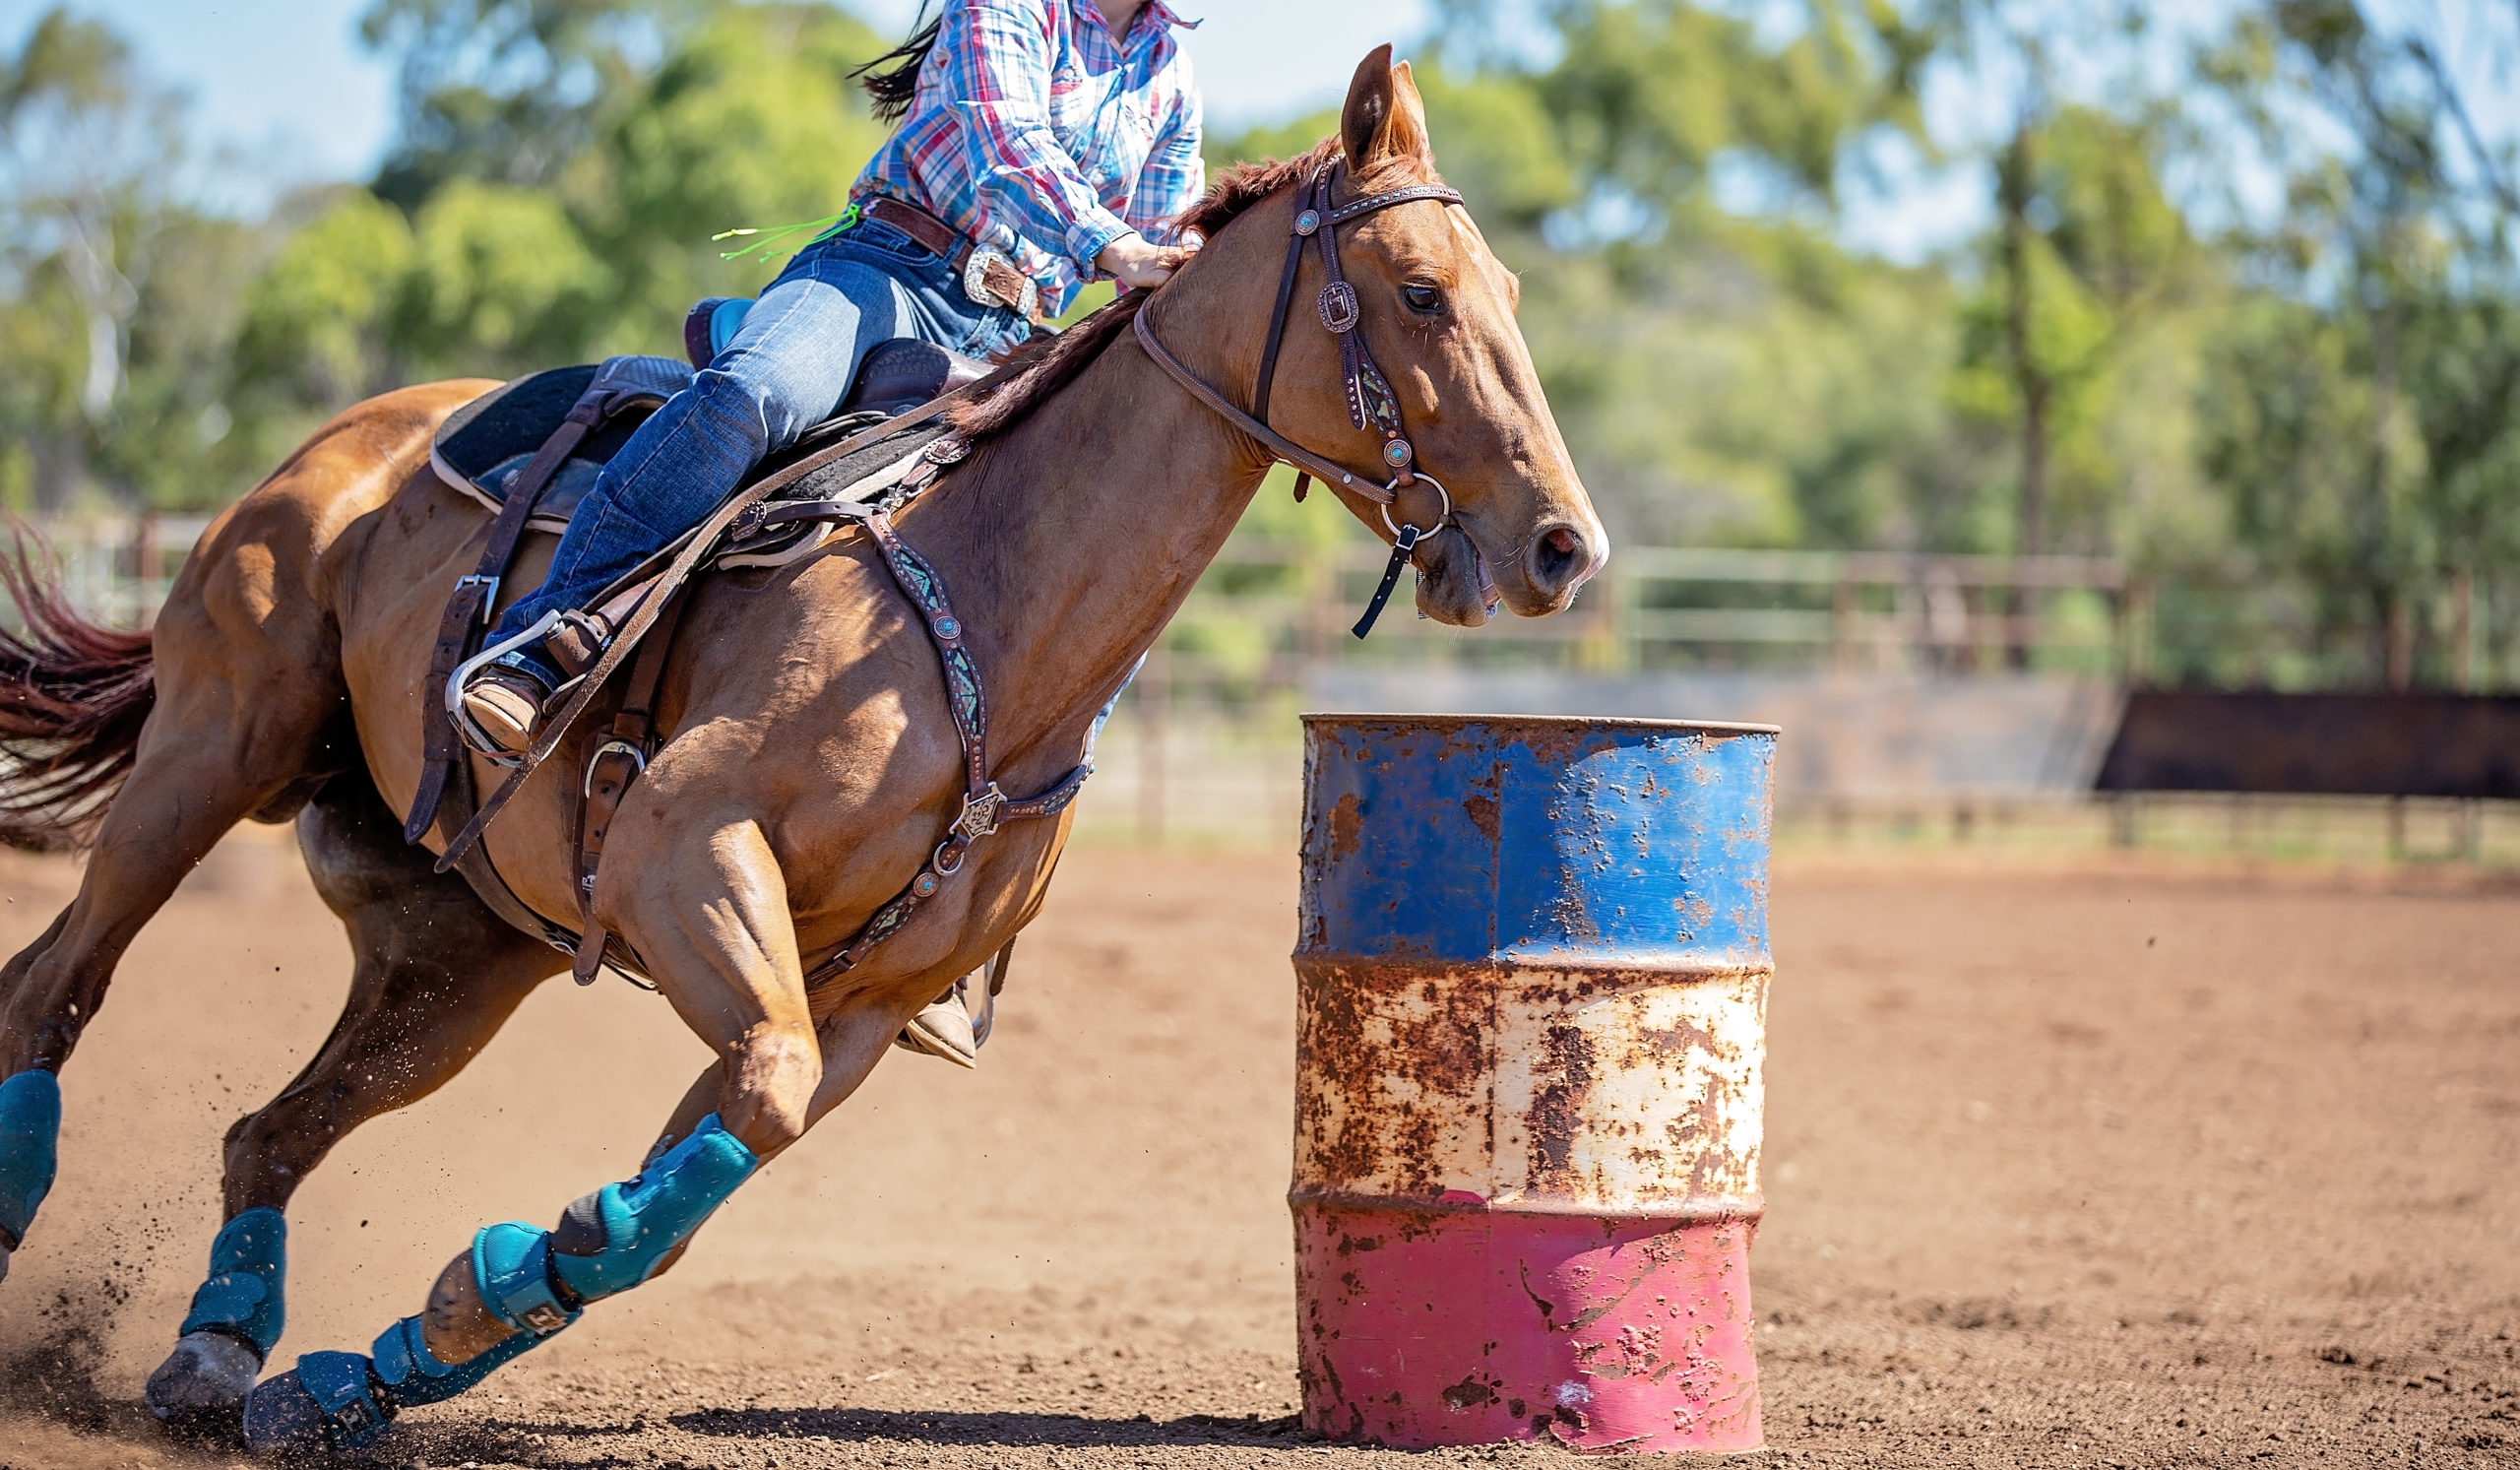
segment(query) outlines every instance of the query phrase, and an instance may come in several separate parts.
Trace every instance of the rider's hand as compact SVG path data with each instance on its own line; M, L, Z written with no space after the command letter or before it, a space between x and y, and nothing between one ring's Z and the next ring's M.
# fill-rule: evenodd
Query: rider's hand
M1137 289L1149 288L1164 284L1197 249L1196 241L1180 246L1157 246L1133 231L1116 237L1102 250L1095 261L1098 269L1117 280L1124 288Z

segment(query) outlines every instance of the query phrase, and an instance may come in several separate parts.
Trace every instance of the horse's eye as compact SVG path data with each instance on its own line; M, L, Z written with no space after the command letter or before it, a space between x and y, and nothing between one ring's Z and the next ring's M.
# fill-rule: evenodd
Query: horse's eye
M1404 288L1404 297L1411 309L1423 314L1433 314L1441 309L1442 299L1440 292L1432 286L1413 283Z

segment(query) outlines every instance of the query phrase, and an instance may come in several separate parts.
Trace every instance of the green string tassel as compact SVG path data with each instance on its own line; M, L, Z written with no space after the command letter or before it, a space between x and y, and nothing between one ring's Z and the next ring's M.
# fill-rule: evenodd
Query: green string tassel
M800 249L835 235L856 224L861 214L858 204L852 203L837 215L817 220L777 226L732 228L712 236L713 243L740 237L762 236L747 244L722 254L722 259L731 262L749 257L761 263L769 263L792 252L782 244L800 232L817 231L795 248Z

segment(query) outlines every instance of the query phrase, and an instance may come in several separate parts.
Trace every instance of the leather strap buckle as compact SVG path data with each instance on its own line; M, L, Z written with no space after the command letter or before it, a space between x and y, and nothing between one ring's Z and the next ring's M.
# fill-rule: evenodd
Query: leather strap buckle
M633 764L630 780L644 773L648 758L639 747L623 739L613 738L600 743L590 755L582 786L582 799L591 800L598 767L606 755L617 752L629 756Z
M481 589L481 600L477 616L483 626L491 623L502 577L498 575L483 575L475 573L460 577L454 587L459 594L467 588L477 587Z

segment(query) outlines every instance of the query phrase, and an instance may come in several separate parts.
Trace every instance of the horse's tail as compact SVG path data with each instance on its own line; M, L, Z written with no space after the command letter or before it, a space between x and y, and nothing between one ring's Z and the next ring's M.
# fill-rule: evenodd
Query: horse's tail
M12 552L0 553L0 586L17 611L18 628L0 627L0 844L46 850L82 846L89 840L133 765L141 734L155 701L152 634L99 627L70 607L50 560L32 557L22 532Z

